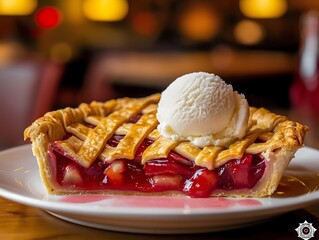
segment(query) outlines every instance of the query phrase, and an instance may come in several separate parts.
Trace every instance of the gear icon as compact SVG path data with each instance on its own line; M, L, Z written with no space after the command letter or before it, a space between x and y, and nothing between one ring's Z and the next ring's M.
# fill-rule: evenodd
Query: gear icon
M298 235L298 237L304 239L302 240L307 240L312 238L313 236L314 238L314 234L317 229L312 226L312 223L308 223L306 220L304 223L300 223L298 228L294 229L297 231Z

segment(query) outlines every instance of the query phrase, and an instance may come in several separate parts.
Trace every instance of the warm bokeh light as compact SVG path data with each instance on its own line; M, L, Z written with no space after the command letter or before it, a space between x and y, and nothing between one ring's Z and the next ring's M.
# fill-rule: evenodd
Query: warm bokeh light
M98 21L119 21L125 18L128 12L128 4L126 0L85 0L83 3L83 12L86 17L91 20Z
M264 37L264 33L263 29L261 25L254 21L248 20L242 20L235 26L234 31L234 35L237 41L242 44L249 45L253 45L259 43Z
M0 67L4 67L3 66L15 61L18 59L19 59L25 54L25 50L23 49L22 45L16 42L8 41L9 42L4 42L0 41Z
M85 18L84 18L82 10L82 1L74 0L69 0L67 1L62 1L60 4L60 8L63 9L63 23L67 24L66 25L66 26L71 25L73 26L83 24Z
M62 15L60 11L56 8L51 6L45 6L47 7L42 7L42 8L38 10L35 16L35 21L40 27L49 29L57 27L60 23L62 19Z
M182 12L178 22L179 31L185 36L189 38L194 40L205 41L209 40L214 37L217 33L219 29L220 25L220 19L216 12L213 9L201 4L192 4Z
M63 42L58 42L53 45L50 50L50 55L52 60L59 63L65 63L71 60L73 53L72 47L68 44Z
M32 13L34 13L33 12L37 6L37 1L35 0L0 0L0 15L28 15Z
M133 17L132 24L135 30L136 31L140 34L145 36L149 36L153 34L158 30L158 26L159 24L157 19L155 15L150 12L139 12Z
M255 18L277 18L283 16L287 10L287 4L286 0L240 0L239 5L240 3L240 8L244 15L248 17Z

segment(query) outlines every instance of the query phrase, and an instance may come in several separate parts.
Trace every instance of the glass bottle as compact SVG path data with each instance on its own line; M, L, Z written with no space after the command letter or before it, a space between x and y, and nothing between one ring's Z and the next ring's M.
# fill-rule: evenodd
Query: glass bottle
M299 61L299 65L297 70L296 77L290 88L290 100L293 107L299 110L305 111L319 115L319 12L311 11L304 15L301 21L301 43Z

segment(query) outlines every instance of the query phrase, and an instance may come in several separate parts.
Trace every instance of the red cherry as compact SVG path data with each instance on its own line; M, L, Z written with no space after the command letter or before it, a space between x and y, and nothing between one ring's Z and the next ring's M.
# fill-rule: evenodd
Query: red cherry
M205 169L200 169L195 172L195 174L188 180L186 180L183 191L188 195L191 197L209 197L210 193L216 188L217 184L217 178L218 178L217 174L213 171L212 171Z
M244 155L242 159L234 160L227 163L225 167L226 167L228 173L231 177L236 188L242 188L249 187L250 185L249 176L249 172L251 168L252 162L252 155L248 154Z

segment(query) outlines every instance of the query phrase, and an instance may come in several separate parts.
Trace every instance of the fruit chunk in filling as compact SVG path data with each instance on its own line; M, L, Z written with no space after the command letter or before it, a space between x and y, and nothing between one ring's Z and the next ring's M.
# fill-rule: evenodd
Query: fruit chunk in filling
M253 188L262 176L265 170L265 159L259 154L254 155L246 154L240 159L234 159L229 161L225 164L213 170L197 166L191 161L173 151L165 158L150 160L143 165L141 163L141 158L144 151L153 141L145 139L137 150L134 160L118 159L111 163L107 163L97 159L90 167L85 168L63 154L59 146L54 143L49 146L49 155L52 172L58 185L67 190L86 190L90 191L99 190L109 190L132 191L151 193L170 191L179 191L191 197L207 197L216 190L231 190L249 188ZM107 143L114 148L119 142L123 136L113 136Z

